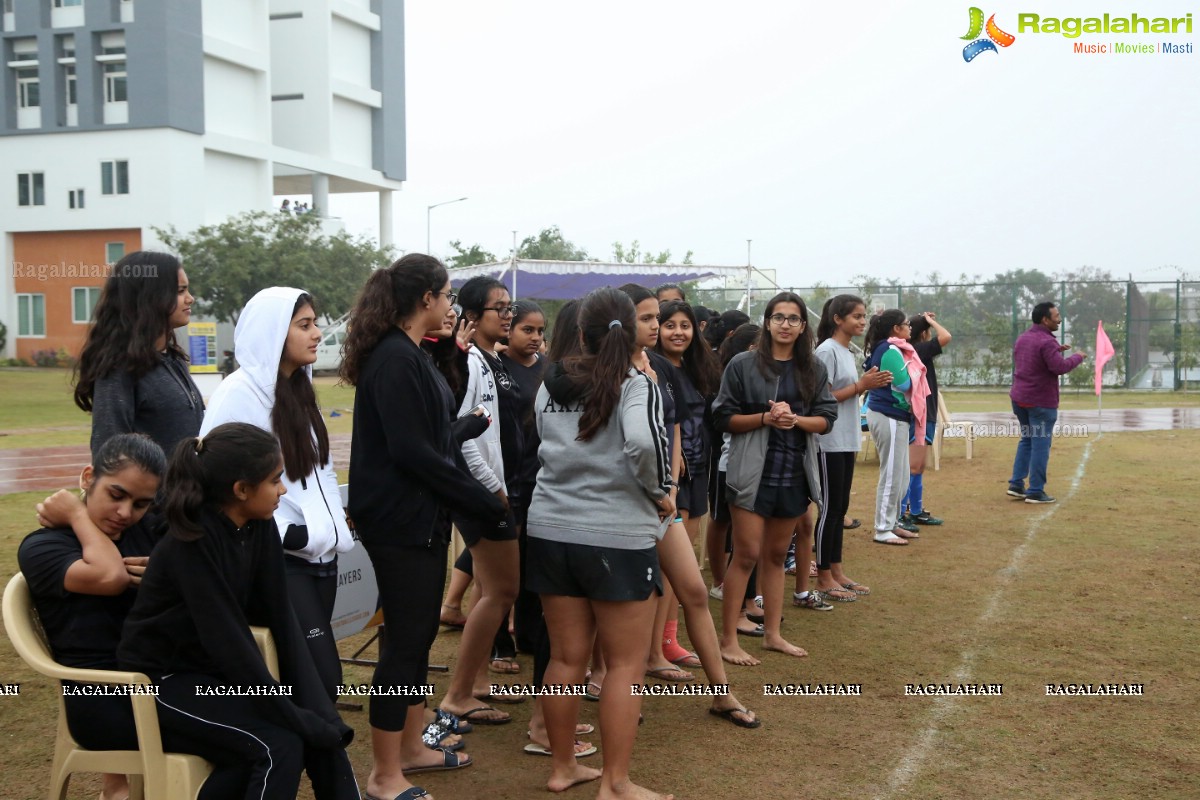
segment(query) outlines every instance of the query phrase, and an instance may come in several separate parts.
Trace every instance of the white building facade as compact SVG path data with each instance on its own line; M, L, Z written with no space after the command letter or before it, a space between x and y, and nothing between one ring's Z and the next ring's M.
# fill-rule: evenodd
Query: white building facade
M0 47L4 67L0 88L0 188L0 261L9 267L0 278L0 320L8 327L4 357L28 358L38 350L78 351L107 264L134 250L161 247L152 229L173 227L184 232L248 210L272 210L277 195L311 194L316 213L326 215L330 192L378 192L382 244L391 244L392 196L405 179L403 0L2 0Z

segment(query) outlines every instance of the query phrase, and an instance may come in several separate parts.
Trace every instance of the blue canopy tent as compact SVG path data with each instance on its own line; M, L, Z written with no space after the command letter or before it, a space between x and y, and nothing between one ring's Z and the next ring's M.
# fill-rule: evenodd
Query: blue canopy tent
M448 270L452 285L458 287L470 278L482 275L497 278L507 286L513 299L524 298L555 300L581 298L593 289L609 286L615 288L627 283L636 283L651 289L663 284L702 280L716 277L733 278L745 283L752 268L673 264L639 264L515 259Z

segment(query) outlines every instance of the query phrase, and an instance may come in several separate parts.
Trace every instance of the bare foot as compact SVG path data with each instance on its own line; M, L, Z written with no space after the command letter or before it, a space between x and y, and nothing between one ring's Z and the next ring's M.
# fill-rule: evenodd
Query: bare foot
M613 785L610 790L603 785L597 795L597 800L674 800L674 794L663 795L627 780L622 783Z
M465 625L466 617L461 610L461 606L453 606L446 604L442 604L440 614L440 624L448 627L461 628Z
M805 650L790 643L781 637L777 636L768 636L764 639L763 650L777 651L792 656L800 658L809 656Z
M576 763L570 773L553 772L547 783L547 788L554 792L562 792L576 785L599 779L602 775L600 770L580 765Z
M722 659L727 662L732 664L744 666L755 666L760 665L761 661L747 653L735 642L732 646L721 645L721 651Z

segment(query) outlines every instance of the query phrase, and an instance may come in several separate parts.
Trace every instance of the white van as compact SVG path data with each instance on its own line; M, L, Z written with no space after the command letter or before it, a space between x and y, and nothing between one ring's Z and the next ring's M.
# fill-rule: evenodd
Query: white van
M336 371L340 368L342 349L348 330L348 315L344 315L324 328L323 338L317 349L317 359L313 366L313 372Z

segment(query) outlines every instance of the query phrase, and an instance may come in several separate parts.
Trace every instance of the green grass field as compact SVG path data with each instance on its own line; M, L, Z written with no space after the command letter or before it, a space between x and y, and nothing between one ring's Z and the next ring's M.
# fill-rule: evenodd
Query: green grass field
M926 503L947 522L904 549L876 546L868 531L878 465L859 461L851 511L867 524L846 536L847 573L873 588L872 596L823 614L787 607L783 633L812 654L801 661L770 652L758 668L730 668L732 687L765 723L749 732L708 716L704 698L648 698L634 757L633 779L679 798L1019 798L1027 800L1200 797L1200 750L1194 730L1200 711L1194 675L1200 652L1197 606L1200 593L1192 512L1200 431L1166 431L1056 440L1047 489L1061 499L1053 506L1029 506L1004 496L1014 439L977 439L974 460L966 461L960 440L947 440L940 471L926 473ZM0 683L21 683L20 697L0 697L4 798L39 798L45 796L57 689L24 666L6 640L0 640ZM439 799L485 797L518 800L543 796L549 760L522 754L529 703L514 708L515 723L468 735L474 767L419 781ZM42 402L27 405L40 427L78 415L50 390L54 379L38 372L0 373L0 410L12 432L8 393L43 391ZM32 506L44 492L0 496L0 576L13 574L17 544L33 525ZM764 683L861 683L860 697L763 697ZM1046 683L1143 683L1143 697L1047 697ZM1000 697L905 697L906 683L1003 683ZM359 734L350 751L361 782L371 768L366 713L345 713ZM1004 394L952 393L950 410L1004 410ZM1104 403L1194 405L1192 396L1111 394ZM459 633L443 633L431 660L453 666ZM320 387L325 407L349 407L349 390ZM73 782L71 798L95 798L99 783L85 776ZM346 667L346 682L369 681L369 669ZM581 719L595 723L597 707L584 702ZM531 675L532 659L521 655L521 680ZM13 373L31 384L11 391ZM346 656L364 639L341 642ZM592 797L592 788L580 788L570 796ZM431 674L431 683L445 685L445 675Z

